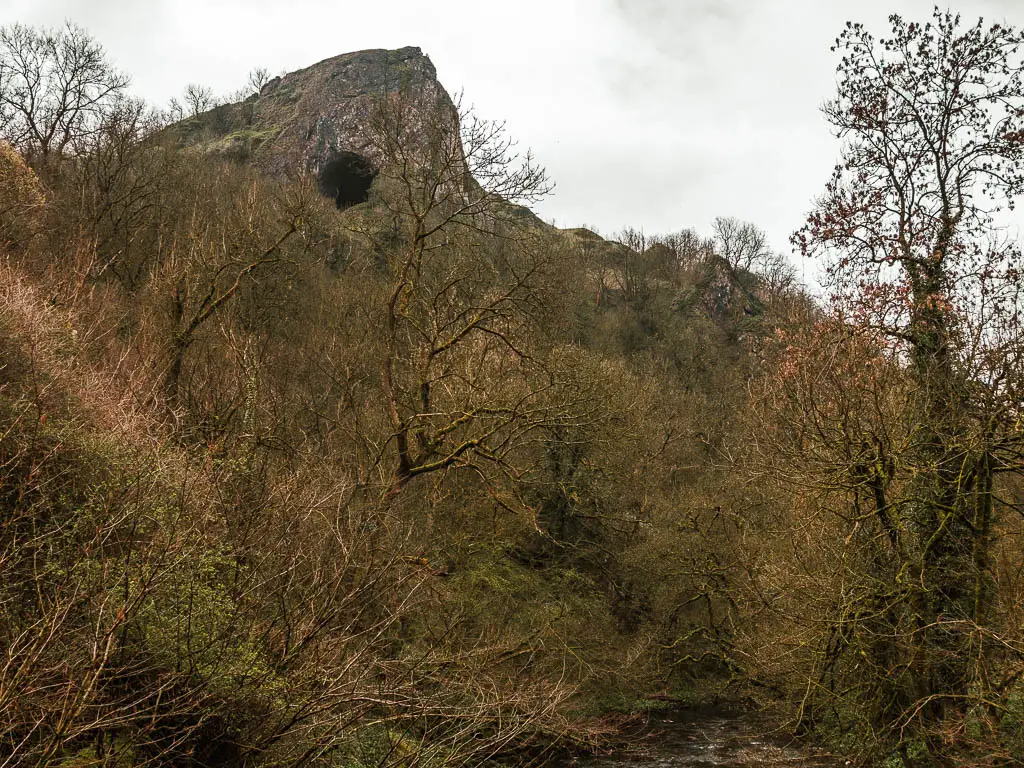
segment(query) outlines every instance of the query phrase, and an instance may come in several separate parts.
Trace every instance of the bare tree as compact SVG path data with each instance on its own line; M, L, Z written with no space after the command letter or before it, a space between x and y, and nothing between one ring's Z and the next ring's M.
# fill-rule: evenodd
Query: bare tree
M676 261L679 267L684 269L689 268L704 261L714 250L714 241L700 236L694 229L684 229L677 232L658 237L657 241L674 251Z
M0 28L0 134L31 159L38 157L43 160L64 154L76 141L90 136L99 129L104 117L130 82L108 62L104 49L81 28L68 23L58 30L49 30L16 24Z
M994 215L1024 192L1024 88L1020 32L1000 24L962 26L959 16L935 9L932 20L922 24L891 16L891 37L876 40L861 24L848 24L835 46L842 51L837 96L824 110L844 143L841 158L819 202L793 240L806 255L826 257L838 331L823 350L812 346L805 358L825 368L823 375L803 378L801 359L783 361L792 388L803 379L802 402L788 430L799 452L816 460L818 485L843 488L846 502L825 507L857 527L847 530L848 542L870 531L869 555L862 564L865 578L836 602L827 645L833 648L820 677L808 684L809 699L830 690L846 704L865 693L873 709L871 727L905 749L908 734L917 735L938 764L945 760L951 729L960 729L974 705L993 713L1020 675L1019 658L1006 669L993 660L1013 654L1012 643L1000 636L993 561L1000 521L1014 508L1007 486L1019 482L1024 444L1021 427L1022 291L1018 245L999 238ZM830 392L822 382L846 358L854 362ZM853 418L847 404L862 392L863 417Z
M259 95L263 88L270 80L270 74L268 69L264 67L256 67L251 70L248 75L247 85L252 94Z
M290 188L279 198L269 194L266 185L254 180L229 198L229 209L223 218L202 218L194 209L190 231L184 235L184 248L169 255L166 267L173 275L174 284L171 292L172 334L170 359L165 376L165 386L168 398L172 404L177 402L184 357L202 328L230 306L244 284L262 271L286 258L286 244L301 237L314 193L302 185Z
M559 250L518 218L515 204L534 200L550 188L545 175L528 154L520 156L500 124L485 121L442 100L429 91L400 93L383 100L374 118L374 139L384 162L379 181L383 201L394 221L395 238L386 250L388 284L382 288L380 370L383 398L392 435L380 456L395 460L386 491L395 494L415 477L465 467L481 473L485 467L501 467L504 461L539 425L567 418L567 411L549 400L556 387L533 347L533 330L542 315L537 298Z
M183 93L184 108L188 117L195 117L202 113L207 111L216 105L212 88L200 84L190 83L186 87Z
M162 113L164 121L169 124L181 121L186 116L184 103L176 97L172 97L168 102L166 110Z
M38 178L14 149L5 143L0 142L0 249L27 241L37 229L37 219L45 201L43 190Z
M717 217L713 225L713 241L717 253L727 261L733 269L752 271L763 261L771 255L766 233L755 225L732 217Z

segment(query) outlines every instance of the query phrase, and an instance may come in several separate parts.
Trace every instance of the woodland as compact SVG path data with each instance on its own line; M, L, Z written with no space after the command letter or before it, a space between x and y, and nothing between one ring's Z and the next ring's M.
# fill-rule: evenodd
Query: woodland
M939 10L920 24L893 16L881 38L851 22L835 42L837 92L823 110L838 139L836 167L791 246L821 264L826 294L815 296L758 226L723 214L708 237L686 228L656 236L630 228L607 239L587 229L559 230L527 210L551 188L547 175L495 124L459 107L457 118L411 87L380 96L367 129L380 169L345 159L352 183L264 172L240 159L183 146L174 127L213 108L212 93L197 85L164 111L133 98L99 43L80 28L0 27L0 767L259 766L377 768L544 764L628 742L652 711L726 704L768 712L784 729L867 767L1008 766L1024 764L1024 346L1021 248L1005 218L1024 189L1024 34ZM257 95L268 79L259 69L233 102Z

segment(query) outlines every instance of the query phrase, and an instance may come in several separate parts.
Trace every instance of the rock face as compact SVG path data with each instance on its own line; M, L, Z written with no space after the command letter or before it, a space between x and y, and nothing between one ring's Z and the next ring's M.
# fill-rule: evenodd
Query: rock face
M405 117L413 123L428 123L427 110L437 110L457 131L458 119L452 100L437 80L435 67L419 48L409 47L396 50L369 50L343 54L272 80L246 101L221 106L175 126L183 144L251 162L273 174L313 173L320 180L321 190L337 199L340 207L359 201L386 160L370 123L382 100L394 99L403 94L409 99Z
M458 194L480 194L481 186L474 178L459 136L459 111L439 81L433 63L417 46L393 50L375 49L342 54L271 80L259 92L240 102L222 105L167 129L181 145L203 152L253 164L269 174L279 176L314 175L323 193L335 199L340 209L365 201L376 177L398 155L411 166L447 165L446 175ZM557 231L525 207L506 203L505 216L535 230ZM592 232L585 237L570 237L583 251L594 248L617 251L629 250L617 243L610 243ZM374 122L380 116L382 104L398 127L393 126L392 146L385 150Z

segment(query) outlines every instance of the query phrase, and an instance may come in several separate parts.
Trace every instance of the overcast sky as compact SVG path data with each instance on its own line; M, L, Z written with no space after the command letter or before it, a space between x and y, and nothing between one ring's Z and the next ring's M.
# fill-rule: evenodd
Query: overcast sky
M926 19L933 2L920 0L455 0L0 0L0 21L55 26L67 18L83 26L106 47L115 64L132 75L134 92L162 105L190 82L206 83L222 94L243 86L249 69L262 65L274 73L298 69L340 53L369 48L421 47L436 65L441 82L451 93L461 90L482 116L506 120L509 132L533 152L557 185L553 195L536 207L539 214L563 227L589 225L607 235L630 225L654 234L691 226L707 234L714 216L730 214L766 228L775 247L789 252L787 240L826 181L839 149L818 109L833 94L836 57L828 48L847 19L864 22L877 34L886 32L886 16L895 11L907 18ZM1024 25L1024 0L966 0L957 6L963 15Z

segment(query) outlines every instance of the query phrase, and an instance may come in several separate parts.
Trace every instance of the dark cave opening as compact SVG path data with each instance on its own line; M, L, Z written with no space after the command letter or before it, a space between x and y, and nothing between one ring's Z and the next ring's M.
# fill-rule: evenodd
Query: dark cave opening
M340 210L366 201L376 173L369 163L362 157L354 152L343 151L324 166L319 175L318 184L321 193L334 199Z

